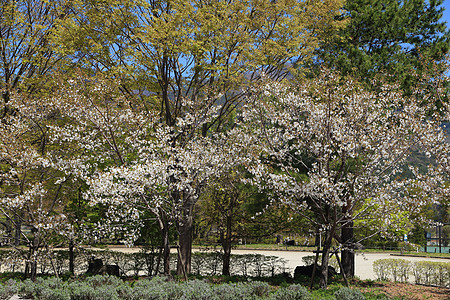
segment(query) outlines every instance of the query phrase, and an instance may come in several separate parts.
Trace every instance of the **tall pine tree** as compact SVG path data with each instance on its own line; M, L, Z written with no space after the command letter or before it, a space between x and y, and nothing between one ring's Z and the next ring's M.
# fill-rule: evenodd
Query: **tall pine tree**
M350 75L363 81L367 81L380 74L388 74L391 80L400 83L404 91L408 92L412 86L417 83L416 79L431 69L431 65L441 62L450 49L450 33L445 23L441 20L443 15L442 0L347 0L342 13L338 18L347 20L347 26L343 28L334 36L324 41L320 50L319 59L324 63L339 70L344 75ZM444 68L437 68L439 74L444 73ZM432 72L437 72L435 67Z

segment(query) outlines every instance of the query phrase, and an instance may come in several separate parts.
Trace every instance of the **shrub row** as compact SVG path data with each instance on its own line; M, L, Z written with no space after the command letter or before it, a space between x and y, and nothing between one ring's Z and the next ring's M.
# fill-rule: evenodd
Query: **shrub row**
M225 283L217 285L198 280L193 280L179 283L171 281L167 281L161 277L155 277L150 280L145 279L127 283L116 277L108 276L94 276L87 278L83 281L65 281L55 278L42 279L38 278L35 283L29 280L18 282L11 280L4 284L0 285L0 299L8 299L14 294L18 294L23 297L46 300L116 300L120 299L127 300L148 299L157 300L161 299L208 300L261 299L274 300L294 300L313 299L310 293L303 285L295 284L285 287L275 288L264 282ZM336 300L361 300L365 298L360 291L347 288L342 288L335 293Z
M444 287L450 287L450 262L432 262L426 261L412 262L402 259L381 259L374 262L373 269L378 279L385 280L390 280L404 282L408 282L411 275L415 277L415 283L420 284L441 286Z
M145 252L131 253L127 253L105 250L99 250L81 249L76 252L74 265L75 269L75 274L82 274L87 271L89 259L93 257L102 259L104 264L118 265L122 275L133 276L141 275L152 276L162 273L162 261L158 262L159 258L158 253L149 253ZM244 255L231 255L231 271L232 275L252 276L258 277L273 276L291 271L286 266L286 260L273 256L266 256L258 254L248 254ZM209 276L221 274L222 268L222 254L220 251L194 252L192 258L192 274ZM56 250L39 259L38 272L44 275L61 275L69 271L69 253L65 250ZM0 254L0 263L2 272L12 272L23 271L24 267L23 259L17 252L9 251L2 251ZM175 270L177 261L177 254L171 255L171 268Z
M284 259L274 256L267 256L259 254L246 254L242 255L232 255L230 264L231 268L230 272L234 275L262 277L269 276L273 276L291 271L286 266L288 262ZM222 253L218 251L212 252L199 252L193 253L191 266L193 274L202 275L217 275L221 274L222 268Z

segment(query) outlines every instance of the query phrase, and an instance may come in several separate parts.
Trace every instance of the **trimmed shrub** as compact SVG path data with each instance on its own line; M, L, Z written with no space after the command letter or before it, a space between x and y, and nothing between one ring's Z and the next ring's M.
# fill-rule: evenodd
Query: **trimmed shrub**
M238 283L222 284L218 285L214 287L214 293L219 299L224 300L228 300L243 299L247 300L268 297L272 289L271 288L268 283L255 281L255 282Z
M15 280L9 279L8 281L3 284L0 284L0 299L7 299L11 298L14 294L18 293L19 285Z
M415 276L415 283L420 284L441 286L446 287L450 287L450 262L439 262L419 261L414 264L413 272Z
M199 280L194 280L183 282L168 281L161 277L156 277L150 280L144 279L129 284L114 276L104 276L98 275L89 277L82 281L78 280L64 282L56 278L39 278L34 282L27 280L16 285L14 281L9 282L10 290L1 294L2 299L8 299L14 294L18 292L21 297L46 300L69 300L73 299L82 300L167 300L175 299L192 300L252 300L256 299L291 300L297 299L302 300L311 299L311 295L304 286L296 284L280 288L276 291L266 282L253 281L215 285ZM6 285L0 285L0 291L4 290Z
M373 269L378 279L385 280L393 279L393 281L408 282L409 276L412 271L412 263L404 259L381 259L376 261L375 261L373 265Z
M211 286L205 282L200 280L193 280L179 285L182 292L182 296L178 299L189 300L215 300L215 299L219 300L219 296L215 295L213 290Z
M240 283L227 283L225 284L220 284L215 286L214 289L214 293L219 296L221 300L247 299L253 299L251 293L248 288L244 284Z
M92 257L101 259L104 265L111 264L119 266L121 275L127 276L131 275L136 276L145 274L151 276L162 273L163 266L162 261L158 264L159 256L154 253L146 253L142 252L134 253L124 253L113 251L105 250L77 249L75 257L75 274L84 274L88 268L88 263ZM231 272L233 275L254 276L273 276L289 271L286 267L286 260L273 256L266 256L258 254L249 254L245 255L231 255ZM206 252L195 252L192 256L192 273L198 275L219 275L222 271L222 253L219 251L208 251ZM43 257L40 262L38 268L41 274L53 274L56 272L59 276L68 272L69 266L69 253L65 250L57 250ZM8 251L0 251L0 263L5 271L23 271L23 262L21 257L14 252ZM171 254L170 262L172 270L176 268L177 260L177 254Z
M271 289L270 285L266 282L252 281L247 283L246 284L250 292L250 294L255 296L262 297L266 297L270 293Z
M389 277L388 265L385 259L382 259L374 261L373 266L373 270L375 273L377 277L377 279L386 281L387 279L388 281Z
M450 287L450 262L437 262L421 261L413 263L403 259L382 259L374 262L373 267L378 279L408 282L410 275L414 275L416 284L433 285L445 287Z
M347 287L343 287L335 292L335 299L338 300L364 300L365 298L361 292L361 291L355 289L351 289Z
M303 286L298 284L294 284L284 288L280 288L273 294L272 299L277 300L307 300L311 299L311 295L309 291Z

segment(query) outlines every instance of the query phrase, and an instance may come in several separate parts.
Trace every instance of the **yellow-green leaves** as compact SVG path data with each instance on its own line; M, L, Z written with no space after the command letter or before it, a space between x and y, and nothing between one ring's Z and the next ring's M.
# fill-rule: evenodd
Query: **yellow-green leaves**
M321 1L283 0L278 1L262 0L232 0L228 1L216 0L182 0L164 1L160 0L94 1L85 0L77 3L78 15L66 22L60 31L61 43L72 49L73 53L83 54L86 63L98 70L107 71L114 75L131 79L130 84L136 74L145 74L149 81L139 81L138 87L161 96L161 110L170 124L180 112L179 102L182 97L215 97L219 95L228 95L232 102L238 99L236 92L255 82L263 72L274 78L281 77L287 70L294 71L293 67L298 60L307 60L313 50L317 47L321 32L335 27L334 17L341 5L341 1L325 0ZM71 42L71 36L76 38Z

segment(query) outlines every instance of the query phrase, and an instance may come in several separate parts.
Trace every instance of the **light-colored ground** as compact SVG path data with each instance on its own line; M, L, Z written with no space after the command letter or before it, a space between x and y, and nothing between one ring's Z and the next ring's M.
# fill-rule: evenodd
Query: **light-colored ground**
M418 261L431 261L442 262L444 259L434 258L415 257L405 256L400 257L396 256L392 256L388 253L367 253L365 254L357 254L355 260L355 275L362 279L376 279L375 273L373 271L373 262L379 259L394 258L399 258L406 259L413 262ZM296 266L303 265L302 258L301 257L315 255L311 252L283 251L249 250L242 250L238 249L232 250L232 254L261 254L269 256L276 256L286 260L287 262L287 267L293 271ZM126 252L138 252L140 248L113 247L109 247L110 250ZM171 250L175 252L176 248Z

